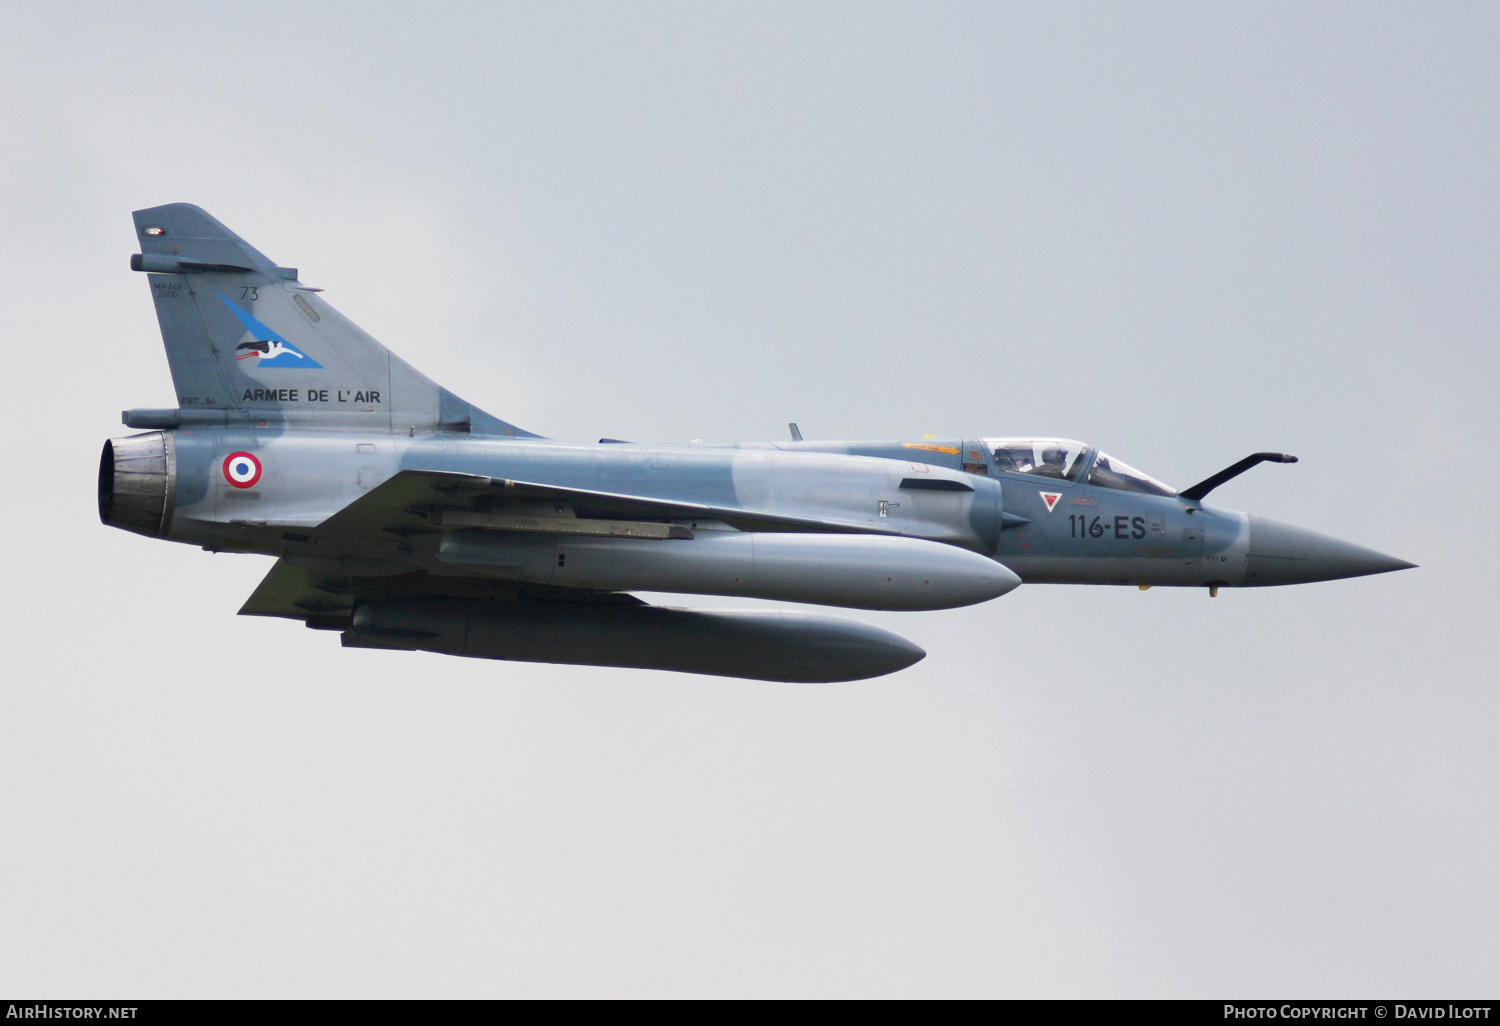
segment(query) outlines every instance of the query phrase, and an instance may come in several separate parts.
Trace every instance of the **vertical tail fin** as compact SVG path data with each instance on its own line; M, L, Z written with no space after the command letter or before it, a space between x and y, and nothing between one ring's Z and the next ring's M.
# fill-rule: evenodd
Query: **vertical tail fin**
M300 284L296 268L279 267L196 205L178 203L133 212L141 253L132 256L131 269L147 273L184 422L281 424L300 427L351 427L398 432L450 432L519 437L538 437L471 406L414 369L323 301L316 289Z

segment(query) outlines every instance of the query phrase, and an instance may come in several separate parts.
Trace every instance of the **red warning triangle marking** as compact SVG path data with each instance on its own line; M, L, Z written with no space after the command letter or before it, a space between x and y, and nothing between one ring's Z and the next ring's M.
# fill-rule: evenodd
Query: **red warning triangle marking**
M1039 495L1046 505L1049 512L1053 511L1061 497L1061 493L1053 492L1040 492Z

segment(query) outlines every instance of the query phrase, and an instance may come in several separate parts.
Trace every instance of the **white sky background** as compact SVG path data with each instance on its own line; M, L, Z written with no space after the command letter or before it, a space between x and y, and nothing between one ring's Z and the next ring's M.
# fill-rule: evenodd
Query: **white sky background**
M0 461L6 546L0 697L0 993L21 996L1048 995L1493 997L1500 975L1497 387L1500 15L1492 4L691 4L339 5L13 4L0 11L0 311L11 434ZM1260 448L1298 453L1300 465L1258 467L1214 498L1417 561L1422 569L1370 579L1243 592L1026 587L984 607L930 614L862 614L929 649L916 668L872 682L818 687L341 650L334 635L233 615L271 560L204 553L100 527L94 497L98 451L124 407L174 403L144 277L128 272L132 209L174 201L199 203L426 372L489 411L549 436L673 441L779 439L792 419L812 438L1047 433L1083 438L1180 487Z

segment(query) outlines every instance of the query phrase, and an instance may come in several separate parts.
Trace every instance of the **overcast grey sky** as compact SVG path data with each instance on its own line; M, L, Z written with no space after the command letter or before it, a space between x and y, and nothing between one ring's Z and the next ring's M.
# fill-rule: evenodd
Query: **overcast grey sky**
M0 724L0 993L70 996L1494 996L1500 977L1497 457L1500 9L1491 4L552 3L546 4L7 4L0 13L0 318L9 388ZM1299 465L1258 467L1214 498L1417 561L1422 569L1370 579L1244 592L1026 587L985 606L934 614L855 614L912 638L931 652L916 668L872 682L813 687L339 649L334 636L233 614L271 562L151 542L97 524L97 452L124 408L174 402L144 277L128 272L132 209L175 201L202 205L424 371L489 411L554 438L777 439L793 419L813 438L1052 433L1085 439L1180 487L1260 448L1298 453Z

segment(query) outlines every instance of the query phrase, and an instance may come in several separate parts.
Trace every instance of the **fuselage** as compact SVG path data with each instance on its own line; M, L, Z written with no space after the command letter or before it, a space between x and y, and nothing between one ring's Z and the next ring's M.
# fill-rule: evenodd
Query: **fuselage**
M1251 517L1189 500L1090 483L1098 451L1074 444L1074 466L1053 476L1043 462L1028 472L1001 469L992 439L880 443L808 442L688 445L585 444L461 435L404 436L318 431L260 433L224 428L184 428L170 432L174 457L173 496L162 536L206 548L312 559L410 562L420 553L410 538L388 536L341 541L316 537L317 526L402 470L440 471L834 522L858 531L937 542L979 554L1005 565L1025 583L1233 586L1251 584ZM733 529L704 518L681 518L700 537ZM253 484L227 462L235 452L254 456Z

